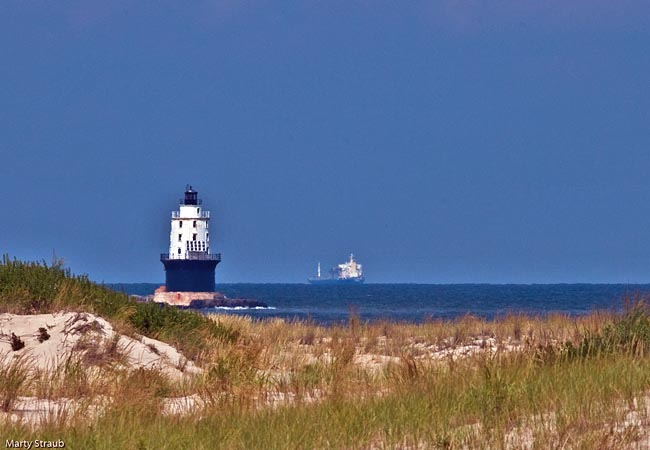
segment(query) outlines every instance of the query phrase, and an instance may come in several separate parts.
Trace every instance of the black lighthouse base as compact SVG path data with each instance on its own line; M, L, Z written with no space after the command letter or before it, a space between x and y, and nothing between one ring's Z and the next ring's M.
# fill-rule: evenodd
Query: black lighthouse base
M215 292L215 268L221 259L219 254L213 255L207 255L201 258L191 259L170 259L168 254L162 254L161 261L165 267L166 277L166 290L172 292Z

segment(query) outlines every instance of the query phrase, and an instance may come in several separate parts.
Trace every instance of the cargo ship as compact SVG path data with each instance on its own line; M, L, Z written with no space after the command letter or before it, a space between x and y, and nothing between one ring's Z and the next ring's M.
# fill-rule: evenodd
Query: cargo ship
M330 270L330 277L325 277L321 276L320 262L318 263L317 270L317 276L308 279L308 283L316 285L340 285L363 284L364 281L362 265L356 262L353 254L350 254L350 258L348 262L337 265Z

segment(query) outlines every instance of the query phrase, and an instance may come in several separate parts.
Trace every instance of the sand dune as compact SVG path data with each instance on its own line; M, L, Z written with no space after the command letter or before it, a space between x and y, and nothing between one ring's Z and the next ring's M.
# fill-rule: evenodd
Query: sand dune
M126 369L146 368L159 370L170 377L177 378L189 373L196 373L201 371L173 347L163 342L143 336L133 338L116 332L111 324L101 317L88 313L65 312L65 313L28 315L0 314L0 353L10 353L17 357L21 355L27 356L32 368L42 370L53 369L73 355L80 357L83 363L88 366L108 364L121 366ZM11 344L12 334L19 338L24 344L23 349L12 351Z

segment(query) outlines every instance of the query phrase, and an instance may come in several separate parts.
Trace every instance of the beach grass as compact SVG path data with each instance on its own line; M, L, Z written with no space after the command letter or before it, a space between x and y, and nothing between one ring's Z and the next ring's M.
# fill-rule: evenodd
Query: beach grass
M426 370L408 383L403 378L392 380L391 392L383 395L363 396L350 392L314 403L300 401L275 407L259 408L237 398L223 399L198 413L182 417L162 416L156 406L154 391L142 392L134 397L119 396L102 416L90 424L81 418L75 423L64 425L56 420L33 431L27 427L6 425L1 428L4 436L45 436L64 439L73 448L412 448L623 448L635 443L647 418L644 392L648 386L649 363L628 356L619 358L611 356L536 366L525 358L508 357L467 363L453 372L445 370ZM629 421L630 413L637 414Z
M0 421L0 436L15 439L63 439L67 448L128 449L250 449L320 448L373 449L396 448L427 449L613 449L650 447L650 357L650 307L642 297L625 298L622 311L598 311L577 317L556 314L534 317L514 313L489 321L472 316L414 324L387 321L367 323L352 314L348 323L325 327L309 321L261 320L229 315L204 316L168 308L149 308L53 265L22 263L5 259L0 269L0 304L4 311L27 313L68 309L94 311L133 333L148 333L193 355L202 372L176 381L155 370L119 371L109 364L87 367L79 354L50 372L30 372L28 361L0 360L0 395L9 412L18 397L73 399L72 406L35 424L8 420ZM186 405L170 409L169 402L175 399ZM103 349L117 359L112 348Z

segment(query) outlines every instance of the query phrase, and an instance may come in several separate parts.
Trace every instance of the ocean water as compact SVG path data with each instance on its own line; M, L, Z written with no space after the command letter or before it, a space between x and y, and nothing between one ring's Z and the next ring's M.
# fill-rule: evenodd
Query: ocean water
M452 319L469 314L489 319L513 313L540 315L557 312L572 315L586 314L597 309L621 309L626 296L650 296L650 285L596 284L493 285L477 284L424 285L420 284L368 284L356 286L315 286L304 284L220 284L216 289L230 298L242 298L258 300L267 304L269 308L212 308L200 311L245 315L257 318L280 317L286 319L309 319L322 324L330 324L348 321L351 312L356 314L364 321L388 320L412 322L416 323L433 319ZM143 295L150 294L160 285L152 284L118 284L108 286L130 294Z

